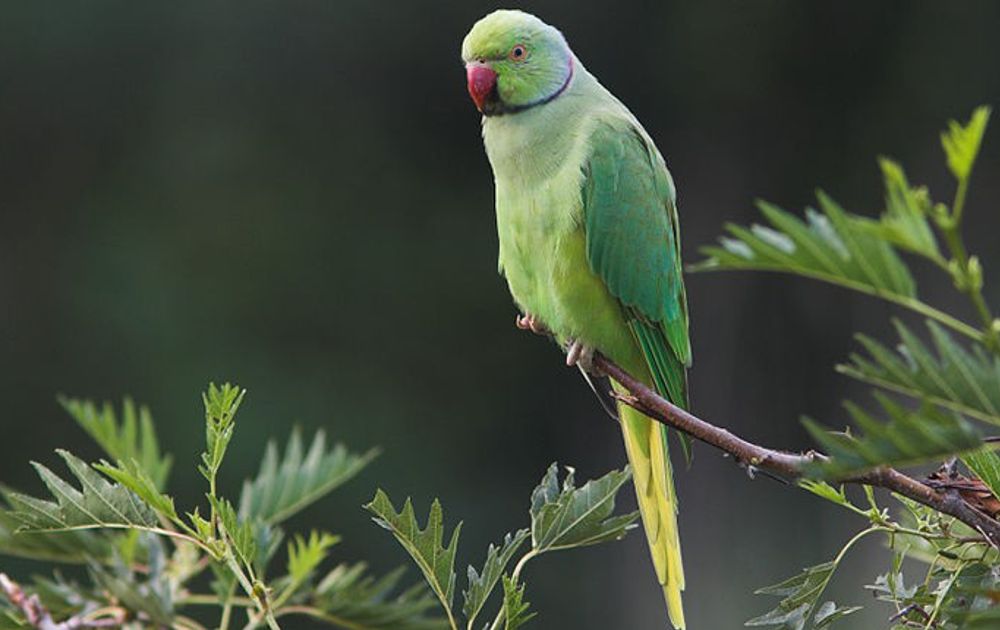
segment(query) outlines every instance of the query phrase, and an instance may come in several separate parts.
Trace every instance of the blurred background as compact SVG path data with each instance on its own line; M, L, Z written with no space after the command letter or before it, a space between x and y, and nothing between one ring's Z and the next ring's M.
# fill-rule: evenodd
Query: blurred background
M204 435L199 392L209 380L237 382L249 389L221 486L235 495L242 479L255 471L268 436L285 439L293 424L326 430L358 451L379 444L384 455L348 486L295 520L292 527L324 527L346 535L336 559L370 559L379 571L404 563L404 552L359 509L378 486L423 505L440 496L450 523L465 520L459 565L482 562L487 543L526 523L528 495L551 461L574 465L581 477L599 474L625 461L618 430L551 344L513 328L515 310L497 270L492 181L459 58L459 45L470 24L497 5L485 2L247 1L236 3L8 3L0 15L0 482L40 491L28 459L55 464L54 447L67 447L91 459L99 453L54 402L57 393L115 400L128 393L152 407L164 443L177 457L171 482L182 506L200 501L202 480L194 468ZM1000 104L1000 5L992 2L575 2L520 3L563 30L582 62L637 114L663 151L678 184L687 263L731 221L752 222L757 196L799 210L820 185L851 210L874 214L882 204L876 155L890 154L942 201L953 195L937 137L947 118L966 118L976 104ZM853 349L853 331L888 336L891 307L826 286L770 275L696 274L687 277L695 355L691 384L695 412L763 444L794 449L810 445L797 418L804 413L836 426L846 421L839 399L866 392L831 369ZM765 478L752 481L730 461L702 445L689 470L678 473L691 628L733 628L776 603L751 592L831 557L861 521L849 514ZM622 543L550 557L529 568L529 598L541 614L534 628L664 628L664 609L641 534ZM994 124L975 173L968 206L969 244L987 269L988 294L997 301L1000 139ZM838 601L868 605L851 627L883 627L890 613L860 588L889 563L874 540L866 552L852 553L832 588ZM971 315L946 280L919 266L921 295L964 316ZM35 566L0 558L0 567L24 576Z

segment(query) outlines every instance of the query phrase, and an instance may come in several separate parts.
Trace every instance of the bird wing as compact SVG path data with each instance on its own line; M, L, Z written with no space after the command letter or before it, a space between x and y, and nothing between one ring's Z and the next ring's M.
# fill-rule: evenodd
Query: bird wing
M582 196L587 256L591 269L601 277L610 292L621 304L632 332L641 348L658 391L682 407L688 404L686 369L691 363L687 306L682 274L679 233L673 182L659 153L636 123L623 119L600 120L591 133L589 158L585 161Z

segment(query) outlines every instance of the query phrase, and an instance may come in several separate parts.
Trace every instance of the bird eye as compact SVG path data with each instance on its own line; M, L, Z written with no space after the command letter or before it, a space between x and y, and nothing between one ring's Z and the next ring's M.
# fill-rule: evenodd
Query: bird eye
M515 61L519 61L525 59L527 56L527 49L525 45L521 44L516 44L511 50L509 54L509 58Z

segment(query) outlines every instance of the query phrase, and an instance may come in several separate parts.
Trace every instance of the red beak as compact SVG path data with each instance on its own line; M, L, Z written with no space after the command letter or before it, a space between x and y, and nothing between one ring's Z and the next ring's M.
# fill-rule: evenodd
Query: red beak
M468 92L480 113L484 110L485 103L495 89L496 85L497 73L486 65L480 62L470 62L466 67Z

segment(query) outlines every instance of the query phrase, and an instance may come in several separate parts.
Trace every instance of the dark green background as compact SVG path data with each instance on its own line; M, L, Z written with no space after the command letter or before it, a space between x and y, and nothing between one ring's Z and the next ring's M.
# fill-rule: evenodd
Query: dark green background
M186 506L202 493L194 462L203 438L199 391L208 380L235 380L249 389L222 481L229 492L256 466L267 435L285 437L293 423L324 428L357 449L381 444L384 456L350 486L293 521L298 528L321 527L346 534L338 559L370 558L379 570L404 562L403 552L359 508L378 485L423 506L439 495L451 523L465 519L460 563L481 562L487 542L525 523L528 494L551 460L577 466L581 477L600 473L625 459L617 430L550 344L513 329L514 310L497 271L491 176L479 139L479 119L466 94L458 46L469 26L494 4L319 1L5 3L0 16L0 481L38 491L28 459L54 463L53 447L67 447L91 458L98 453L53 402L56 392L114 399L128 393L152 406L166 446L178 455L171 485ZM750 221L755 196L799 209L819 184L850 208L871 213L882 203L875 155L891 153L942 200L952 195L936 135L948 117L966 117L975 105L1000 103L1000 5L990 2L787 2L531 2L523 6L562 28L582 61L639 116L664 152L678 185L687 262L730 221ZM841 425L840 397L865 391L830 370L852 349L851 331L887 334L890 307L828 287L767 275L697 275L688 277L696 365L691 376L694 411L764 444L806 448L800 412ZM832 556L859 519L766 479L752 482L730 461L701 446L689 471L678 472L691 628L734 628L772 604L751 591ZM541 613L536 628L663 628L664 610L640 534L626 542L542 560L528 570L529 598ZM990 132L969 199L970 247L983 257L989 283L1000 262L997 244L1000 141ZM875 542L849 560L833 594L872 608L849 627L881 627L890 613L860 588L887 561ZM969 315L946 282L936 278L921 282L922 295ZM0 564L24 576L30 565L0 559Z

